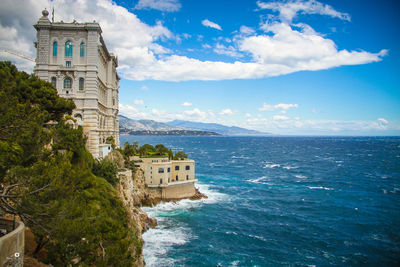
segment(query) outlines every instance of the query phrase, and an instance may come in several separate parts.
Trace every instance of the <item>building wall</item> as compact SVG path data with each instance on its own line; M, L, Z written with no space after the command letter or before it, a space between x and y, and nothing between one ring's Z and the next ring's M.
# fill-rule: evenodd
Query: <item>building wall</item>
M116 57L108 52L101 35L101 29L98 23L69 23L57 22L51 23L48 18L48 13L43 12L43 15L34 26L37 31L37 41L36 45L37 51L36 65L34 71L38 78L51 82L53 77L56 78L56 87L59 95L73 100L76 106L73 114L78 124L82 126L84 134L87 138L87 147L94 157L102 155L100 145L105 143L107 137L113 136L117 146L119 146L118 101L119 79L116 70L118 63ZM72 57L65 55L65 45L66 41L71 41L73 48ZM64 81L67 77L72 80L71 89L64 88ZM53 55L53 42L57 42L57 56ZM84 57L80 55L80 44L84 43ZM83 89L79 89L79 81L82 77L84 80Z
M171 177L172 181L182 181L195 179L195 165L193 160L173 160L172 163L172 168ZM180 170L176 170L176 167L180 168L178 169ZM186 169L186 167L189 167L189 170Z

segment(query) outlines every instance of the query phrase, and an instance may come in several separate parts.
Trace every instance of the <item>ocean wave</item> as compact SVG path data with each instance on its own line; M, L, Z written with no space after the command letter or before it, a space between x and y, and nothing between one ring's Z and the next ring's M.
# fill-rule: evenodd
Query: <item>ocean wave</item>
M267 181L271 181L270 180L267 176L263 176L258 178L246 180L251 183L263 184L268 185L273 185L269 182Z
M302 179L306 179L309 177L302 175L295 175L296 178Z
M173 246L177 246L186 244L193 237L191 233L189 228L185 227L174 227L170 228L156 227L145 232L142 236L145 241L143 249L143 255L145 259L147 266L171 266L177 261L171 258L164 257Z
M294 169L300 168L297 166L284 166L281 168L289 170Z
M231 158L236 159L249 159L249 157L243 156L242 155L238 156L233 155Z
M274 163L270 164L266 164L263 168L272 168L270 169L278 167L282 166L279 164L272 164Z
M319 186L318 187L308 186L308 188L313 190L314 189L329 190L333 190L335 189L331 188Z
M144 240L143 255L147 266L168 266L177 265L176 260L164 256L175 246L183 245L191 239L197 238L184 223L177 223L175 218L180 217L205 204L213 204L222 201L226 201L231 198L226 194L221 193L206 184L197 183L196 185L202 193L208 196L208 199L194 200L184 199L177 202L162 202L155 206L151 207L141 207L150 217L155 217L159 223L156 227L145 232L142 236Z

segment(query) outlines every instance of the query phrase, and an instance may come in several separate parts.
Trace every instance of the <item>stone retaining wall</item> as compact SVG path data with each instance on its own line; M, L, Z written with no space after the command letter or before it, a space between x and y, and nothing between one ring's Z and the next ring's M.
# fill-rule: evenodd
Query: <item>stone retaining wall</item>
M23 266L24 254L25 232L25 227L23 222L15 222L16 228L12 230L13 221L4 218L0 218L0 224L3 225L1 228L6 229L8 233L0 238L0 266L9 267L13 266L21 267Z

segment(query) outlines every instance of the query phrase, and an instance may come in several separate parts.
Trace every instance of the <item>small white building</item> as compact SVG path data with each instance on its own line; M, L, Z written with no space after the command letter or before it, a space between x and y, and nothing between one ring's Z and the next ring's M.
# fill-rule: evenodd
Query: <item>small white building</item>
M140 158L136 156L132 158L135 162L135 165L139 167L144 172L145 182L146 186L150 189L159 190L162 198L169 199L176 199L193 196L195 193L194 183L198 181L195 177L195 161L190 159L178 160L171 160L167 157Z

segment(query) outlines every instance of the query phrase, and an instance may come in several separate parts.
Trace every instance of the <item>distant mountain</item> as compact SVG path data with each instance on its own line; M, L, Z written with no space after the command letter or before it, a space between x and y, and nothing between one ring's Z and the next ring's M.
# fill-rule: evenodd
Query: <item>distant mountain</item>
M120 134L125 135L141 135L164 136L219 136L220 134L210 131L195 130L183 128L182 127L170 126L170 125L152 120L134 120L124 116L119 115L119 126Z
M222 135L235 136L258 136L273 135L270 133L266 133L247 129L234 126L227 126L215 123L208 123L194 122L179 120L176 120L165 123L171 126L179 127L189 129L215 132Z
M169 122L163 123L152 120L134 120L121 115L119 115L119 126L121 134L140 135L181 135L204 136L215 136L219 135L236 136L260 136L271 135L270 133L266 133L233 126L232 127L214 123L205 123L176 120Z
M155 120L134 120L121 115L119 115L119 126L120 130L123 129L137 131L163 131L180 130L184 130L183 128L179 127L171 126L164 123L153 121Z

